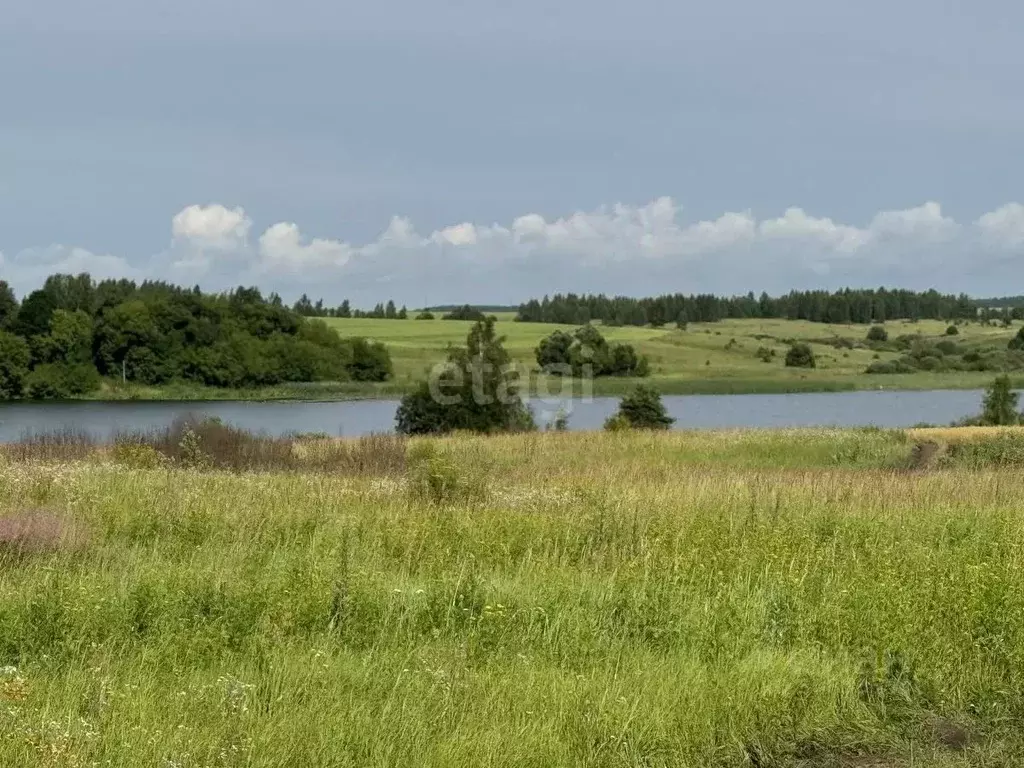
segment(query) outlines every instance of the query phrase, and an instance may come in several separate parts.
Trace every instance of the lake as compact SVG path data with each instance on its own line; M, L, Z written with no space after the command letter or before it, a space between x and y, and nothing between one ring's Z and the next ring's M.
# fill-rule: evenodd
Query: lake
M26 432L46 432L72 427L103 438L117 431L147 430L166 426L178 417L191 414L213 416L245 429L277 435L293 432L323 432L343 437L393 430L397 400L364 400L332 402L114 402L0 403L0 442L16 440ZM907 427L924 422L943 425L980 411L982 390L942 390L784 394L780 395L705 395L665 396L663 400L677 428L853 426ZM617 407L618 397L601 397L588 400L531 400L531 406L540 423L551 421L562 403L568 412L570 430L599 429Z

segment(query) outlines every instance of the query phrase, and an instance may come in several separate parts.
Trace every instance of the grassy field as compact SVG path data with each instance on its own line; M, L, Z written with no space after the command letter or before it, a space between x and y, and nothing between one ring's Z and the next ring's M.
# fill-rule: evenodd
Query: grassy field
M875 359L871 349L837 349L826 342L838 336L862 342L867 329L860 325L836 325L784 320L727 320L712 324L691 324L688 329L623 327L601 329L608 341L631 343L651 360L653 374L648 381L664 394L710 394L852 390L857 389L914 389L981 388L991 381L992 373L929 372L895 375L866 375L864 371ZM434 320L327 319L341 334L366 336L387 343L395 363L396 379L389 387L402 391L424 376L430 365L443 359L448 344L464 344L471 322ZM572 330L573 326L513 322L513 314L499 314L499 332L507 337L506 347L515 359L530 368L535 366L534 350L540 340L557 329ZM785 368L784 359L789 339L809 341L817 356L817 368L810 370ZM1005 344L1017 330L972 324L963 326L958 341ZM918 333L939 339L948 325L940 321L896 322L886 324L890 337ZM595 394L621 395L636 383L629 379L598 379L592 387ZM767 364L755 355L761 346L776 351L776 357ZM896 352L881 352L878 358L884 361L900 357Z
M13 446L0 454L0 766L312 767L595 766L813 766L1000 766L1020 764L1024 695L1024 524L1019 513L1024 484L1020 466L967 469L955 461L915 465L915 444L936 440L953 445L1024 444L1014 431L803 430L646 434L548 434L372 444L304 443L291 449L308 459L345 446L346 462L291 471L229 472L171 464L151 467L145 451L88 452L73 460ZM387 461L356 461L359 451L380 452Z

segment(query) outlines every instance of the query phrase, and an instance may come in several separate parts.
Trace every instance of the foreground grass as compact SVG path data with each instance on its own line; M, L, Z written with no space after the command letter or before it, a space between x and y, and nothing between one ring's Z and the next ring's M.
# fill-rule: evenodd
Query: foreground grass
M58 546L0 556L0 668L0 751L0 766L471 766L1010 765L1024 744L1017 725L1024 711L1024 525L1018 513L1024 482L1019 472L902 472L913 443L904 433L874 430L590 435L558 434L441 440L408 470L375 476L289 473L236 474L176 469L128 469L103 457L62 465L22 462L0 464L0 502L5 510L43 509L64 520L67 535ZM970 737L967 751L951 751L935 733L954 723Z

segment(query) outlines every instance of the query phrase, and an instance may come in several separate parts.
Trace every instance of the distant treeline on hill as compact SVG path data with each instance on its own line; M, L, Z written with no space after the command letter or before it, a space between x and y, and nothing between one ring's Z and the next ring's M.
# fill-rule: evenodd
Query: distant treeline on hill
M314 304L305 293L292 307L294 312L305 317L367 318L382 319L399 319L403 320L408 318L408 309L404 306L397 310L394 301L389 300L386 304L379 303L371 310L352 309L349 300L345 300L336 307L327 307L321 298Z
M379 319L406 319L410 316L407 307L396 308L395 302L391 300L385 303L379 303L371 310L353 309L348 299L335 307L325 306L323 299L319 299L315 303L304 293L292 307L295 312L306 317L368 318ZM423 313L447 313L451 319L476 319L490 313L505 312L516 312L519 307L512 305L467 305L442 305L426 307Z
M519 307L514 305L489 305L483 304L461 305L448 304L428 307L428 310L434 312L446 312L461 311L467 306L474 310L484 314L503 313L510 313L518 311Z
M284 305L276 293L266 298L255 288L242 288L216 295L165 283L118 280L95 281L87 274L50 276L42 286L19 302L7 283L0 281L0 399L23 397L50 399L85 394L98 388L102 378L148 385L189 382L216 387L245 388L291 382L366 380L381 381L391 376L392 364L386 347L358 338L343 338L321 322L308 320Z
M723 297L709 294L697 295L676 294L645 298L611 297L604 295L559 294L539 300L531 300L518 307L517 321L582 325L596 319L607 325L661 326L668 323L711 322L729 318L784 318L826 323L868 323L899 319L964 319L977 317L977 303L965 295L943 295L934 290L919 292L880 288L867 290L846 289L834 292L822 291L794 291L782 297L771 297L764 293L757 298L752 291L745 296Z
M976 306L982 309L1015 309L1024 308L1024 296L1007 296L1005 297L999 297L975 299L974 302Z

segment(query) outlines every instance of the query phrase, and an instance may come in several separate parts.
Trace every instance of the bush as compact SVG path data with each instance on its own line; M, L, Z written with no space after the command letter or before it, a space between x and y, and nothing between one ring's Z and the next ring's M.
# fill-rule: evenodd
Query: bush
M763 362L770 363L776 355L775 350L762 346L758 348L755 356Z
M946 369L946 365L941 357L930 355L925 355L919 358L918 357L917 365L920 370L931 371L938 371Z
M945 336L954 336L959 335L959 329L954 325L949 325L945 331Z
M379 342L372 342L362 338L355 338L350 340L351 346L351 361L347 367L349 374L354 381L367 382L381 382L390 379L393 374L393 364L387 347Z
M649 386L639 385L632 392L623 397L620 403L618 412L606 422L606 428L612 430L620 428L622 419L632 428L641 429L667 429L675 422L674 418L669 417L658 392Z
M38 366L29 373L25 381L26 394L33 399L65 399L93 391L100 386L100 376L91 364L48 363Z
M482 311L469 305L465 305L455 309L442 316L443 320L483 321L485 317Z
M420 320L435 320L435 315L429 311L425 311L418 314L415 319Z
M814 354L810 346L804 343L797 343L791 346L785 357L785 367L813 368L817 367Z
M888 333L884 326L880 325L874 325L869 328L865 339L870 342L888 342Z
M897 337L893 342L897 350L908 350L916 343L922 341L923 337L919 334L904 334Z
M164 457L151 446L147 444L130 440L120 440L115 443L112 453L112 459L117 464L132 469L153 469L161 467L165 462Z
M621 413L616 413L607 419L604 425L605 430L613 432L625 431L631 429L631 425L628 419Z
M1010 341L1007 346L1011 350L1020 350L1024 349L1024 327L1022 327Z

